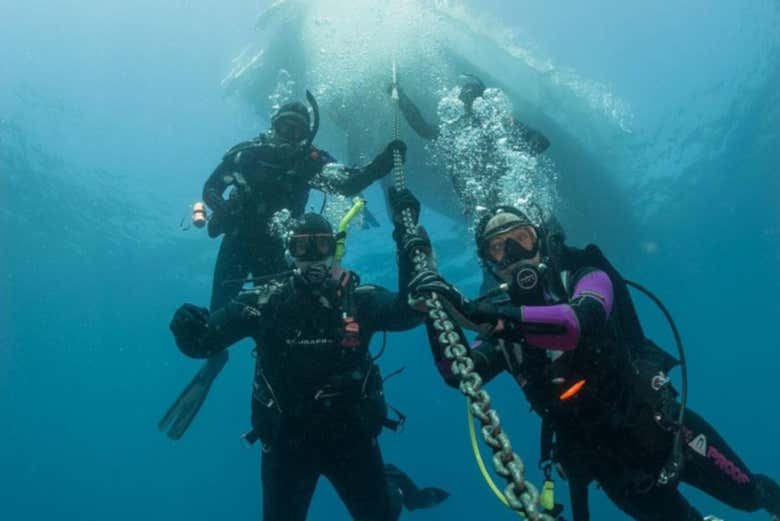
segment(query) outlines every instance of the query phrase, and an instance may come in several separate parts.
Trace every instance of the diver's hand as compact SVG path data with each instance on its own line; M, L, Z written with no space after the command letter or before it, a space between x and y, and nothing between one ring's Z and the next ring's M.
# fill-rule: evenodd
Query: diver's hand
M449 283L440 275L432 270L424 270L420 272L410 281L408 286L410 298L415 301L419 301L435 293L441 298L445 299L457 309L462 310L468 306L468 299L456 288Z
M193 356L193 347L199 345L201 340L205 334L208 327L209 311L205 308L198 307L192 304L184 304L176 311L172 320L169 326L175 338L177 344L182 351L189 356Z
M388 144L383 152L383 154L389 155L391 158L394 156L394 152L397 151L400 153L402 161L405 162L406 158L407 146L405 142L399 139L395 139Z
M402 88L400 84L400 80L397 78L395 82L388 82L386 85L386 90L387 94L392 96L394 89L398 89L397 90L399 97L403 96L403 92Z
M413 221L417 225L421 206L419 201L410 190L405 188L398 191L395 187L388 188L388 198L392 213L394 223L399 224L403 223L402 216L403 212L407 209L411 210Z
M397 150L400 153L402 162L405 162L407 146L402 140L397 139L390 142L380 154L378 154L371 164L374 169L382 176L387 174L394 168L394 154Z
M397 245L399 252L411 261L418 250L426 255L430 255L432 251L432 246L426 230L420 225L416 225L410 234L403 226L396 225L392 235Z

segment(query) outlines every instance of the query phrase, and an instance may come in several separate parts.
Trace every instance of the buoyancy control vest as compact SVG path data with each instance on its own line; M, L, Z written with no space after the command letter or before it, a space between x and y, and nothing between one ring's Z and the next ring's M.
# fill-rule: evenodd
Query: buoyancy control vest
M223 157L226 178L233 187L227 202L226 213L239 221L231 223L227 215L213 217L209 224L209 236L214 237L237 228L242 235L266 235L267 221L274 212L287 208L296 215L303 213L309 194L311 180L320 171L322 164L334 160L327 153L310 144L277 144L268 136L264 134L234 146Z
M666 374L677 365L678 361L646 337L624 279L594 244L582 249L561 247L552 260L550 283L559 284L568 299L574 290L569 281L577 279L584 269L597 269L606 273L612 282L614 294L613 310L603 335L582 338L577 349L566 352L552 352L521 344L504 343L503 351L510 369L523 389L532 407L543 419L542 460L551 459L552 433L575 433L578 441L587 445L606 433L617 431L635 423L639 417L647 415L663 429L671 429L674 422L673 414L676 392Z
M282 285L270 299L273 316L271 323L274 333L267 336L271 344L256 347L258 355L253 389L252 416L254 436L269 444L278 431L279 423L285 419L304 423L313 428L324 425L336 435L339 427L349 430L359 429L365 435L376 436L384 425L393 426L387 418L387 406L384 395L382 377L378 367L368 351L368 337L358 319L356 294L367 290L360 286L359 277L352 272L334 269L327 297L320 295L329 302L302 301L300 293L294 289L292 280ZM313 313L306 309L307 304L324 306Z

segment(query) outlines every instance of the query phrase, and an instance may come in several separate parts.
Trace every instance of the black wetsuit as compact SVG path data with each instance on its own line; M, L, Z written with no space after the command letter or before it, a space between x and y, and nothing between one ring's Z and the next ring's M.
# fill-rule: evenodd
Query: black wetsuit
M543 457L549 456L553 433L555 437L555 460L562 465L569 479L574 521L589 521L587 485L596 480L616 505L633 518L642 521L702 521L702 515L691 506L674 485L656 484L662 468L670 459L673 436L673 424L679 410L676 394L665 375L677 362L644 337L624 281L594 246L584 250L567 249L550 265L559 266L561 271L551 269L535 302L522 301L516 295L512 303L493 309L492 314L505 320L504 332L487 339L470 351L476 370L486 382L505 371L511 373L543 422ZM683 465L679 478L735 508L751 512L763 508L776 515L780 512L780 487L765 475L753 474L713 427L693 411L687 410L682 431ZM449 385L457 385L434 335L429 334L438 366Z
M305 517L318 479L322 474L329 479L354 518L361 521L391 521L397 519L401 508L403 482L393 482L402 474L392 467L386 472L377 438L387 415L380 372L367 348L374 332L408 330L421 323L421 315L408 306L405 291L409 271L405 268L400 277L401 293L397 294L375 286L360 286L354 273L336 271L327 288L313 292L295 279L243 293L224 308L210 314L205 332L198 339L176 340L186 355L200 358L212 356L243 338L250 337L256 341L257 360L252 403L252 419L254 431L263 443L262 472L264 521L302 521Z
M323 167L336 161L330 154L313 146L297 147L277 144L266 134L252 140L239 144L230 149L206 182L203 189L203 199L213 212L208 228L211 238L224 234L215 266L210 309L221 308L240 291L246 277L251 274L257 277L285 270L284 249L279 239L269 231L270 220L274 213L283 209L288 209L294 218L303 214L311 188L350 196L357 194L390 170L391 163L376 160L363 168L343 168L339 174L327 177L322 175ZM228 200L223 199L223 195L229 187L235 188Z

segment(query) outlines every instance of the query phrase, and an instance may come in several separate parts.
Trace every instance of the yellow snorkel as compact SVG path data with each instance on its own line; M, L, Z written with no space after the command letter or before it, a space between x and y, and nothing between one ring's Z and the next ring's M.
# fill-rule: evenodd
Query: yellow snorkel
M352 206L339 222L336 237L336 241L335 262L338 266L346 253L346 248L347 230L351 222L365 206L366 202L365 200L359 197L354 197Z

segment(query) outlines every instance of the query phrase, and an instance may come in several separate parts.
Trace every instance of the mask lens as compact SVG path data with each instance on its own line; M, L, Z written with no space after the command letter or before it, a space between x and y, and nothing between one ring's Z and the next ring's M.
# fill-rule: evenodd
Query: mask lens
M292 237L291 236L288 247L290 254L294 257L305 257L309 249L309 245L308 236L302 235L296 235Z
M535 252L537 236L533 226L520 226L499 235L490 240L488 247L488 257L493 261L499 263L503 261L507 255L507 243L510 241L519 246L526 252L530 253Z
M294 121L282 119L277 122L276 129L277 134L282 138L289 141L300 141L304 138L306 130L301 125Z
M319 254L325 257L332 255L335 249L335 245L333 237L329 235L314 236L316 248Z
M291 237L288 246L290 253L293 257L309 260L316 260L331 256L335 251L335 241L332 235L326 234L315 234L313 235L295 235Z

